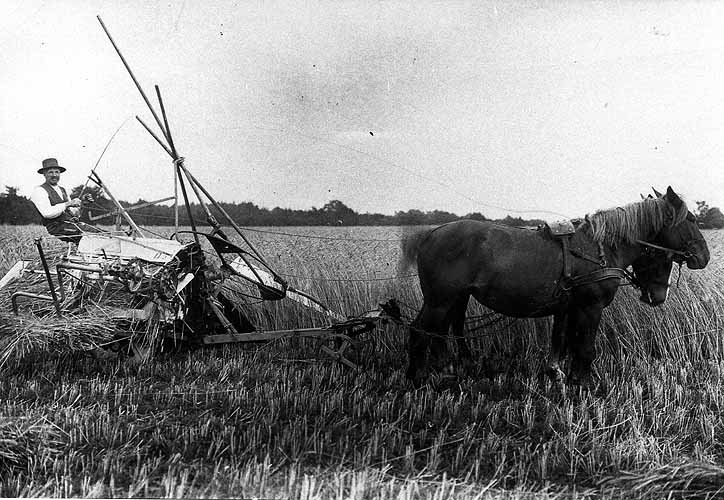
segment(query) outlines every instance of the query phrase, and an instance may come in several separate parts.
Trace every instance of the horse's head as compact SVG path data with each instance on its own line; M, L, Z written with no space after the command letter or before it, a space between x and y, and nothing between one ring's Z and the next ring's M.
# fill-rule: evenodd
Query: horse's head
M667 299L670 287L673 267L673 253L655 249L645 249L643 253L633 262L632 266L636 280L641 292L640 300L652 306L657 306L662 304Z
M676 251L673 256L674 261L680 263L686 262L687 266L692 269L702 269L708 264L710 256L707 244L699 229L696 219L676 193L669 185L666 194L660 196L666 203L670 210L663 228L651 242L662 247Z

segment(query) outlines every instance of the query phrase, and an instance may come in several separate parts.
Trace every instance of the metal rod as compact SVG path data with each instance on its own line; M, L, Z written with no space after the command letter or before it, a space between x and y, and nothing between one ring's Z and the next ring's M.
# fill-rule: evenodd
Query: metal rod
M136 118L144 127L151 135L163 148L173 160L176 160L173 153L165 143L161 141L157 134L150 129L140 117L136 116Z
M58 316L62 316L60 305L50 273L44 253L41 242L43 238L36 238L35 242L45 274L49 287L53 303L55 307Z
M51 301L55 300L51 297L41 295L28 292L17 291L11 295L11 300L13 312L16 315L18 315L18 309L17 298L22 296L23 297L33 298L43 300Z
M99 15L97 17L103 29L124 65L144 100L156 121L159 127L163 132L166 137L167 133L162 124L158 116L132 71L113 39Z
M94 180L108 196L110 199L117 207L119 212L137 234L143 237L143 234L140 229L135 223L130 216L101 180L97 173L93 172L92 174L95 178Z
M172 196L161 199L153 201L143 203L129 207L125 209L128 212L136 210L150 206L167 201L173 200L175 198ZM90 220L93 221L112 216L120 214L118 210L114 210L106 213L90 217Z
M299 337L308 338L332 338L349 339L346 335L336 333L328 328L321 327L317 328L294 329L241 333L234 333L205 335L202 340L204 344L214 344L244 342L255 342L267 340L273 340L285 338Z

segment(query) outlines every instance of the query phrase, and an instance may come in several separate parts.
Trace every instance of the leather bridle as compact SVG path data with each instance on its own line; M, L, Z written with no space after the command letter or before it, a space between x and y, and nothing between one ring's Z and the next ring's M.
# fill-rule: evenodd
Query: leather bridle
M648 242L641 240L636 240L636 242L644 246L668 253L672 254L676 256L680 256L680 260L675 258L673 260L677 261L679 260L683 261L687 260L693 256L691 252L687 250L685 251L677 250L658 245ZM692 243L700 240L694 239L687 242L687 247Z

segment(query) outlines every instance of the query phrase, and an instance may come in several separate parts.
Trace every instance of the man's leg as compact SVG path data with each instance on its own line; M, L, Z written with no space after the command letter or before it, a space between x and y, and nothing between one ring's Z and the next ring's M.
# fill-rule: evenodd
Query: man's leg
M82 235L82 233L74 223L64 221L54 224L47 228L49 233L50 234L65 242L70 242L77 245Z

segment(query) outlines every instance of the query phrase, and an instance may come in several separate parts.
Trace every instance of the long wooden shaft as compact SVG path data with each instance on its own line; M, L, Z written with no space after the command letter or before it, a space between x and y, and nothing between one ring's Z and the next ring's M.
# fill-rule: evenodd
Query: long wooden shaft
M178 158L178 154L174 144L168 122L167 116L161 95L158 85L155 85L155 88L161 111L165 128L165 132L166 138L173 154L176 160Z
M197 245L201 244L200 243L196 229L195 221L191 209L185 184L178 164L176 164L175 167L178 177L179 184L181 188L183 196L187 214L193 233L194 239Z
M110 191L105 185L100 178L97 173L93 172L92 174L95 178L94 181L103 189L110 199L116 206L120 214L128 223L131 227L139 236L144 237L143 233L123 207L113 195Z
M167 137L167 132L161 122L157 114L135 76L123 55L120 51L105 25L99 15L97 17L103 29L124 65L152 114L163 134Z
M155 84L155 88L165 126L166 138L170 146L174 161L178 161L178 153L175 146L170 129L166 112L161 95L159 86ZM174 167L174 194L175 198L174 205L174 215L175 233L177 235L179 228L178 190L179 176L179 169ZM190 208L188 208L188 201L185 196L186 205L190 216ZM194 226L193 219L191 221L192 229ZM198 240L198 236L194 234L194 238Z
M176 160L173 153L165 143L158 137L156 133L151 130L139 116L136 116L136 118L151 135L163 148L172 159Z
M129 212L143 208L174 199L174 197L167 197L162 199L146 202L126 208L125 210ZM116 210L102 214L94 216L88 218L92 221L99 220L108 217L117 215L119 212Z
M179 216L178 193L178 169L174 167L174 225L174 229L176 235L179 230Z

